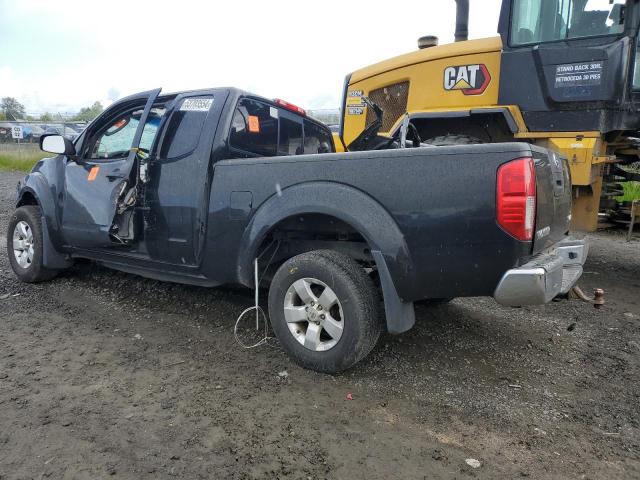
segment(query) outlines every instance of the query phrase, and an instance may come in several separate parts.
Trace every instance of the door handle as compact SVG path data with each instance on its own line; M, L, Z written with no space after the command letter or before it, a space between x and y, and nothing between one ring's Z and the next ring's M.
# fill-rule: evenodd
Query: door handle
M114 180L126 178L126 176L125 174L117 173L114 173L106 175L106 178L110 180Z

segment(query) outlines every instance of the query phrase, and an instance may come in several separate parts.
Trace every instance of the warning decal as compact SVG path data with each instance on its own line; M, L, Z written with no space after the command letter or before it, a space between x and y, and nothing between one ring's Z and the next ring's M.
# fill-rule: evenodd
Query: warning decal
M600 60L596 62L591 62L567 64L557 65L555 75L555 88L586 86L600 85L602 81L603 69L603 64Z

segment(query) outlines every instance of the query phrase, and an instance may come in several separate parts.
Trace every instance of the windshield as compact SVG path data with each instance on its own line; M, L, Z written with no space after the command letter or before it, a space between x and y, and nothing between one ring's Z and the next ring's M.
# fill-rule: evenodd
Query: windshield
M135 110L124 115L108 126L99 134L91 151L90 158L100 159L113 158L123 158L128 155L143 112L143 110ZM149 152L151 148L162 117L165 112L164 107L152 108L147 119L138 148L140 148Z
M511 45L520 45L615 34L623 33L625 16L625 0L513 0L510 41Z

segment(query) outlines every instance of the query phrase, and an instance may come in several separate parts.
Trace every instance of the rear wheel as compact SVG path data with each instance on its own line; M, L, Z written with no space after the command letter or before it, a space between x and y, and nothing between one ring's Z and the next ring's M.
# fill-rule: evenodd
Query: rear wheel
M58 271L45 268L43 264L43 238L41 212L40 207L31 205L18 207L10 219L7 235L7 250L11 267L18 278L23 282L32 283L44 281L54 278Z
M369 354L374 347L382 331L381 304L377 289L362 267L346 255L328 250L319 250L299 255L288 260L278 269L271 283L269 294L269 310L272 326L283 348L295 362L306 368L327 373L334 373L349 368Z

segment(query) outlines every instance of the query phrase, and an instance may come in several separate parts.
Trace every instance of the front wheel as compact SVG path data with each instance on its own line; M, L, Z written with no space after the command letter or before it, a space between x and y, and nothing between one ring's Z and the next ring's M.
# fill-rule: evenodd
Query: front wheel
M7 251L11 267L18 278L23 282L32 283L49 280L56 275L58 271L45 268L43 264L43 247L42 216L40 207L31 205L18 207L10 218L7 235Z
M335 373L349 368L369 354L377 342L382 330L381 302L376 287L360 265L344 254L327 250L318 250L299 255L288 260L277 271L272 281L269 292L269 311L273 329L283 348L295 362L306 368L327 373Z

